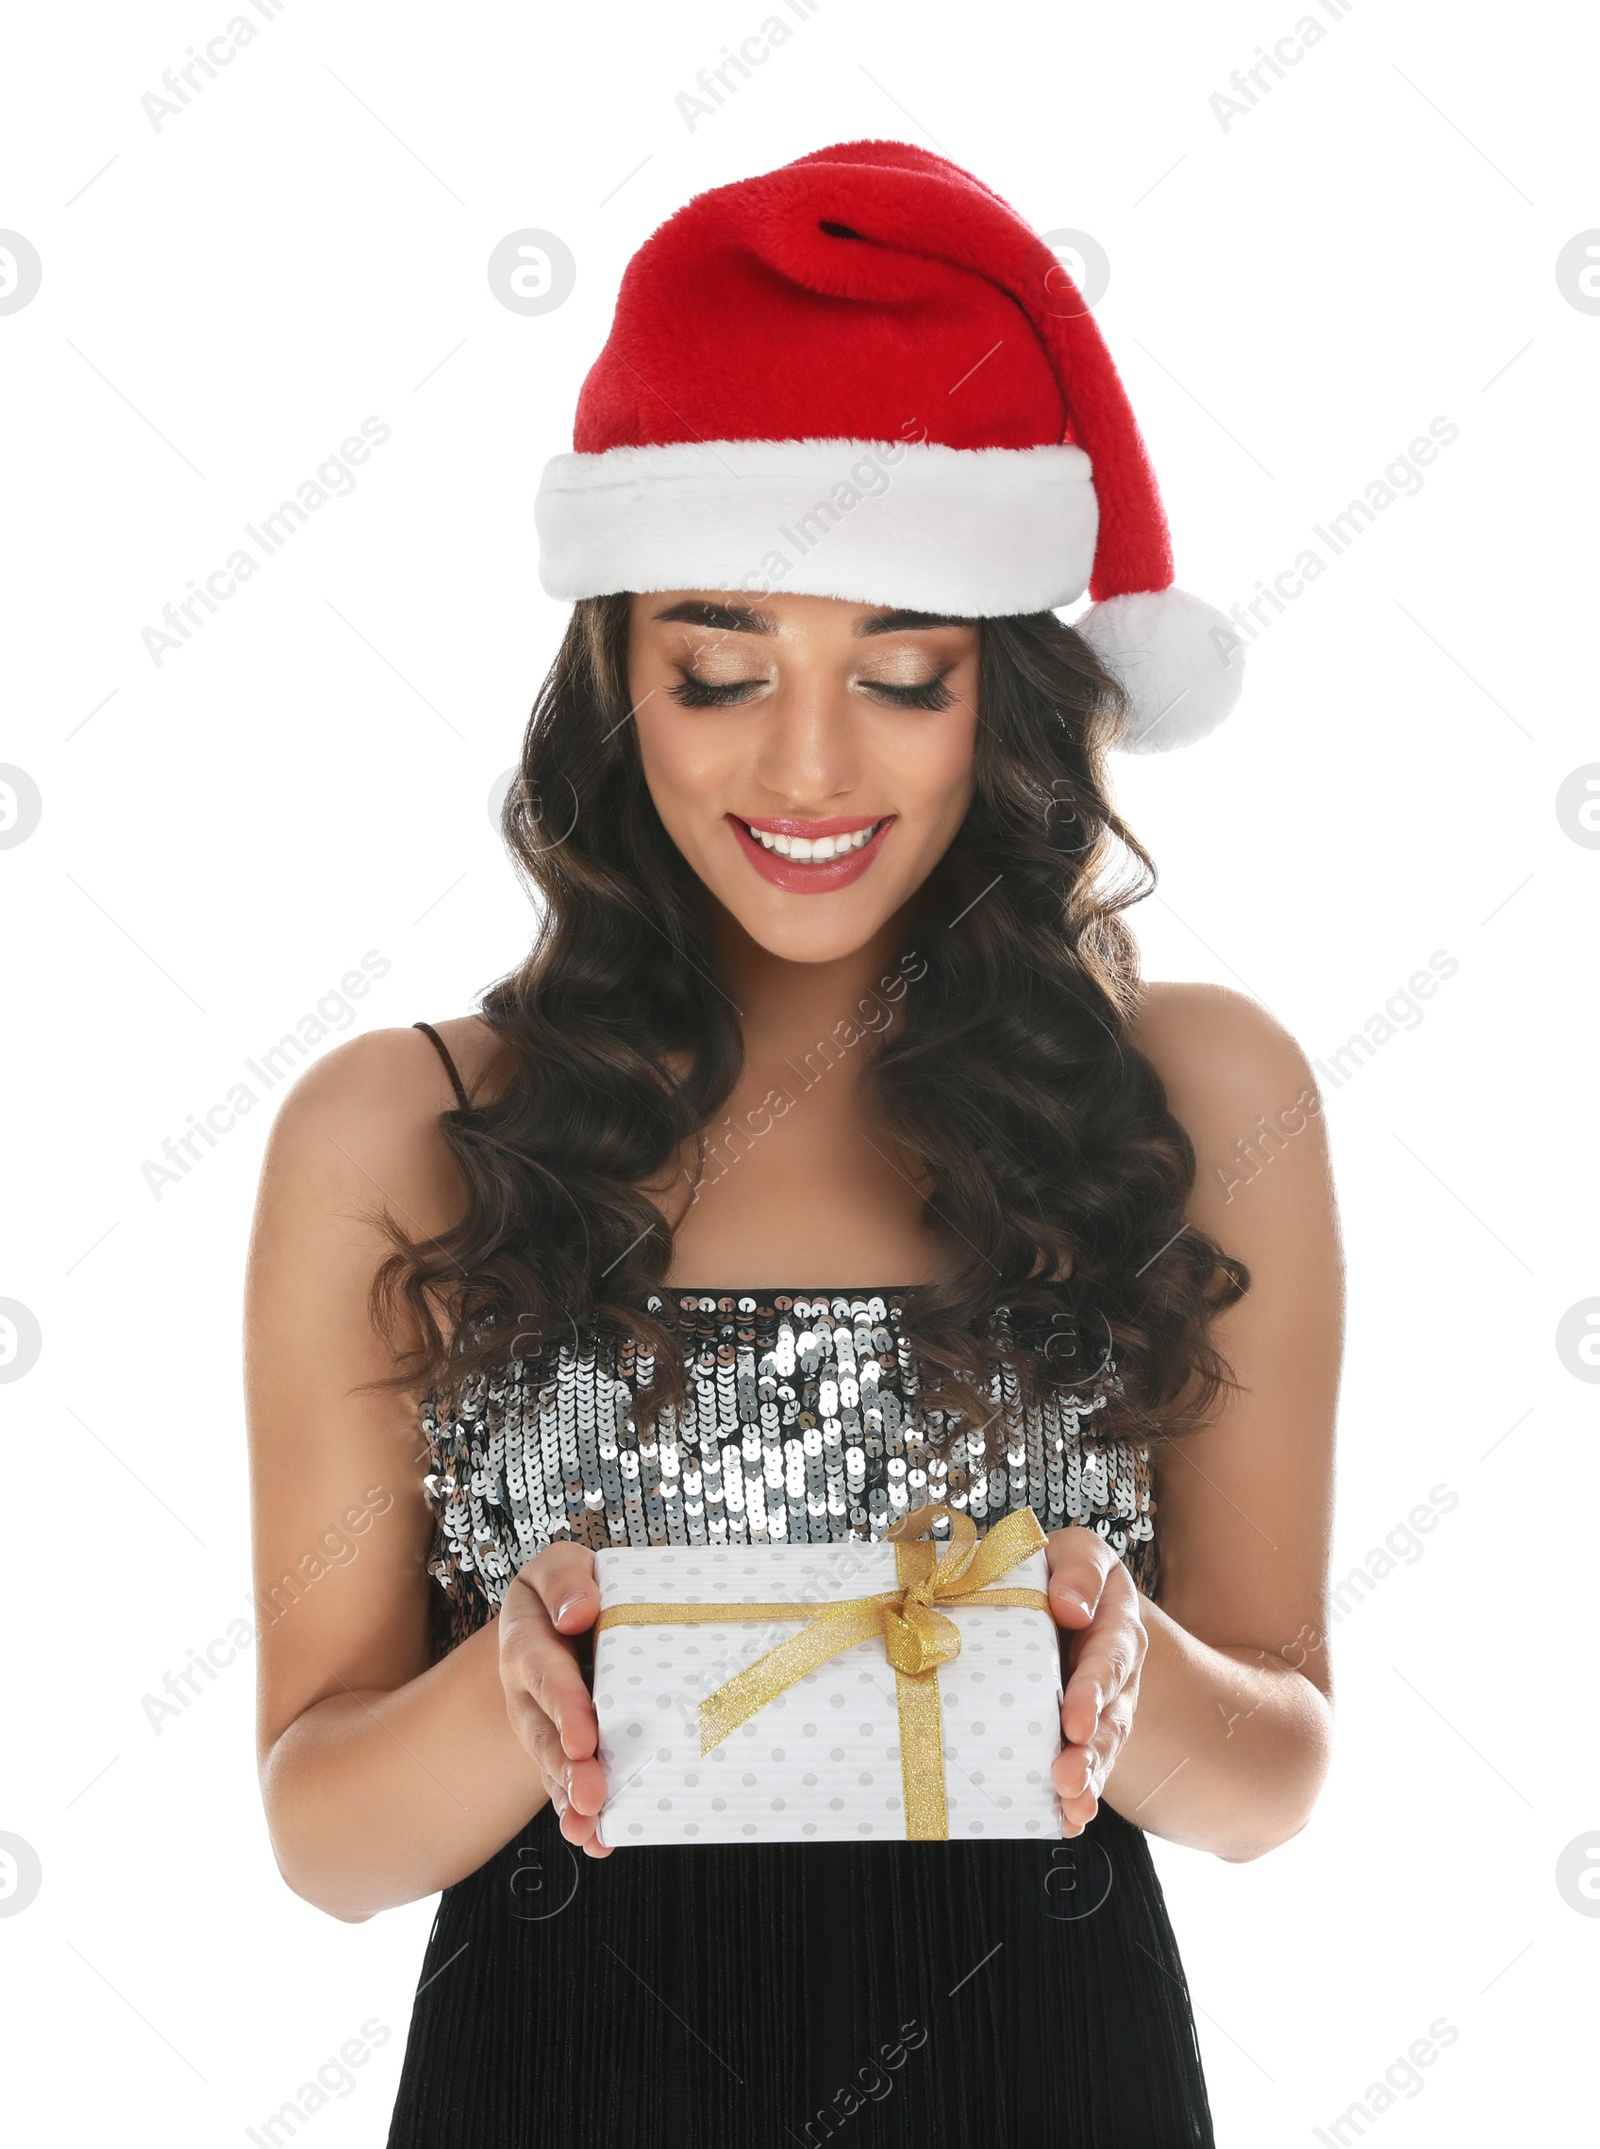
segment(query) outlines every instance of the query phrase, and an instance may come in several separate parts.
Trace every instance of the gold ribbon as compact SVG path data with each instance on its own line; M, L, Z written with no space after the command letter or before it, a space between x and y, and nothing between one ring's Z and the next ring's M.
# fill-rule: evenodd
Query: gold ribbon
M940 1608L982 1605L1050 1610L1048 1596L1035 1588L993 1586L999 1577L1047 1544L1045 1535L1031 1507L1010 1512L980 1539L970 1516L941 1504L909 1510L885 1535L895 1544L897 1589L825 1604L804 1602L616 1604L601 1611L595 1626L721 1623L738 1620L782 1621L810 1617L806 1626L719 1687L699 1705L702 1755L709 1752L774 1697L839 1652L881 1632L888 1661L895 1669L908 1840L945 1840L948 1835L937 1668L961 1653L960 1629ZM943 1557L926 1532L941 1515L951 1522L950 1538Z

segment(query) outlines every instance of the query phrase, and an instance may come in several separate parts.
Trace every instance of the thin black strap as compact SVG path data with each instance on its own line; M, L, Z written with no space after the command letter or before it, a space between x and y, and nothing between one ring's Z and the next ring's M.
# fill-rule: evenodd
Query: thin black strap
M470 1099L451 1054L444 1041L436 1029L427 1022L419 1021L412 1025L429 1037L439 1053L454 1089L460 1110L466 1111L471 1109Z

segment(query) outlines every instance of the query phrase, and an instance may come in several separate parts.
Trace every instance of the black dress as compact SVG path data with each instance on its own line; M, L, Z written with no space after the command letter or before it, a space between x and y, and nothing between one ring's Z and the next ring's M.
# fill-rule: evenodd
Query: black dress
M1105 1805L1075 1839L632 1847L594 1861L565 1844L550 1806L477 1872L443 1892L421 1972L388 2149L766 2149L840 2141L845 2149L1213 2149L1214 2139L1186 1981L1144 1832ZM510 1577L543 1545L875 1540L905 1510L941 1501L969 1512L981 1531L1015 1507L1032 1506L1044 1528L1095 1527L1152 1598L1160 1586L1148 1449L1098 1434L1116 1373L1105 1366L1024 1407L996 1365L991 1392L1002 1442L918 1408L916 1363L900 1327L899 1293L870 1288L825 1293L681 1292L665 1310L682 1333L691 1401L640 1434L631 1406L650 1369L626 1336L592 1332L469 1388L444 1415L424 1406L441 1653L493 1617ZM1054 1362L1054 1328L1025 1340Z
M1080 1837L1052 1845L1021 1841L628 1848L594 1861L564 1843L550 1806L479 1872L444 1892L422 1969L389 2149L762 2149L839 2142L847 2149L1211 2149L1214 2138L1184 1976L1144 1833L1104 1805Z

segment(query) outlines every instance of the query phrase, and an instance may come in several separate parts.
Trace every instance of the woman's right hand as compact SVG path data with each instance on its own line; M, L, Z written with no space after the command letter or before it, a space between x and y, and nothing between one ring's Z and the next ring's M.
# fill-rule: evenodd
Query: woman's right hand
M499 1665L509 1719L516 1735L538 1765L557 1810L562 1837L592 1857L610 1856L610 1847L596 1842L597 1820L606 1795L605 1773L597 1757L598 1722L590 1692L571 1637L592 1630L600 1604L592 1551L569 1542L551 1545L526 1563L509 1586L499 1614Z

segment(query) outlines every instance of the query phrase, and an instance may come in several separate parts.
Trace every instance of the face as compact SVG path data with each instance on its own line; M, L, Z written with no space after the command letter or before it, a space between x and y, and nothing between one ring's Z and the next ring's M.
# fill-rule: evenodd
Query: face
M815 963L845 958L873 940L913 898L957 833L973 794L977 715L978 631L974 623L808 596L690 591L633 596L628 680L646 781L663 825L701 881L755 943L784 960Z

